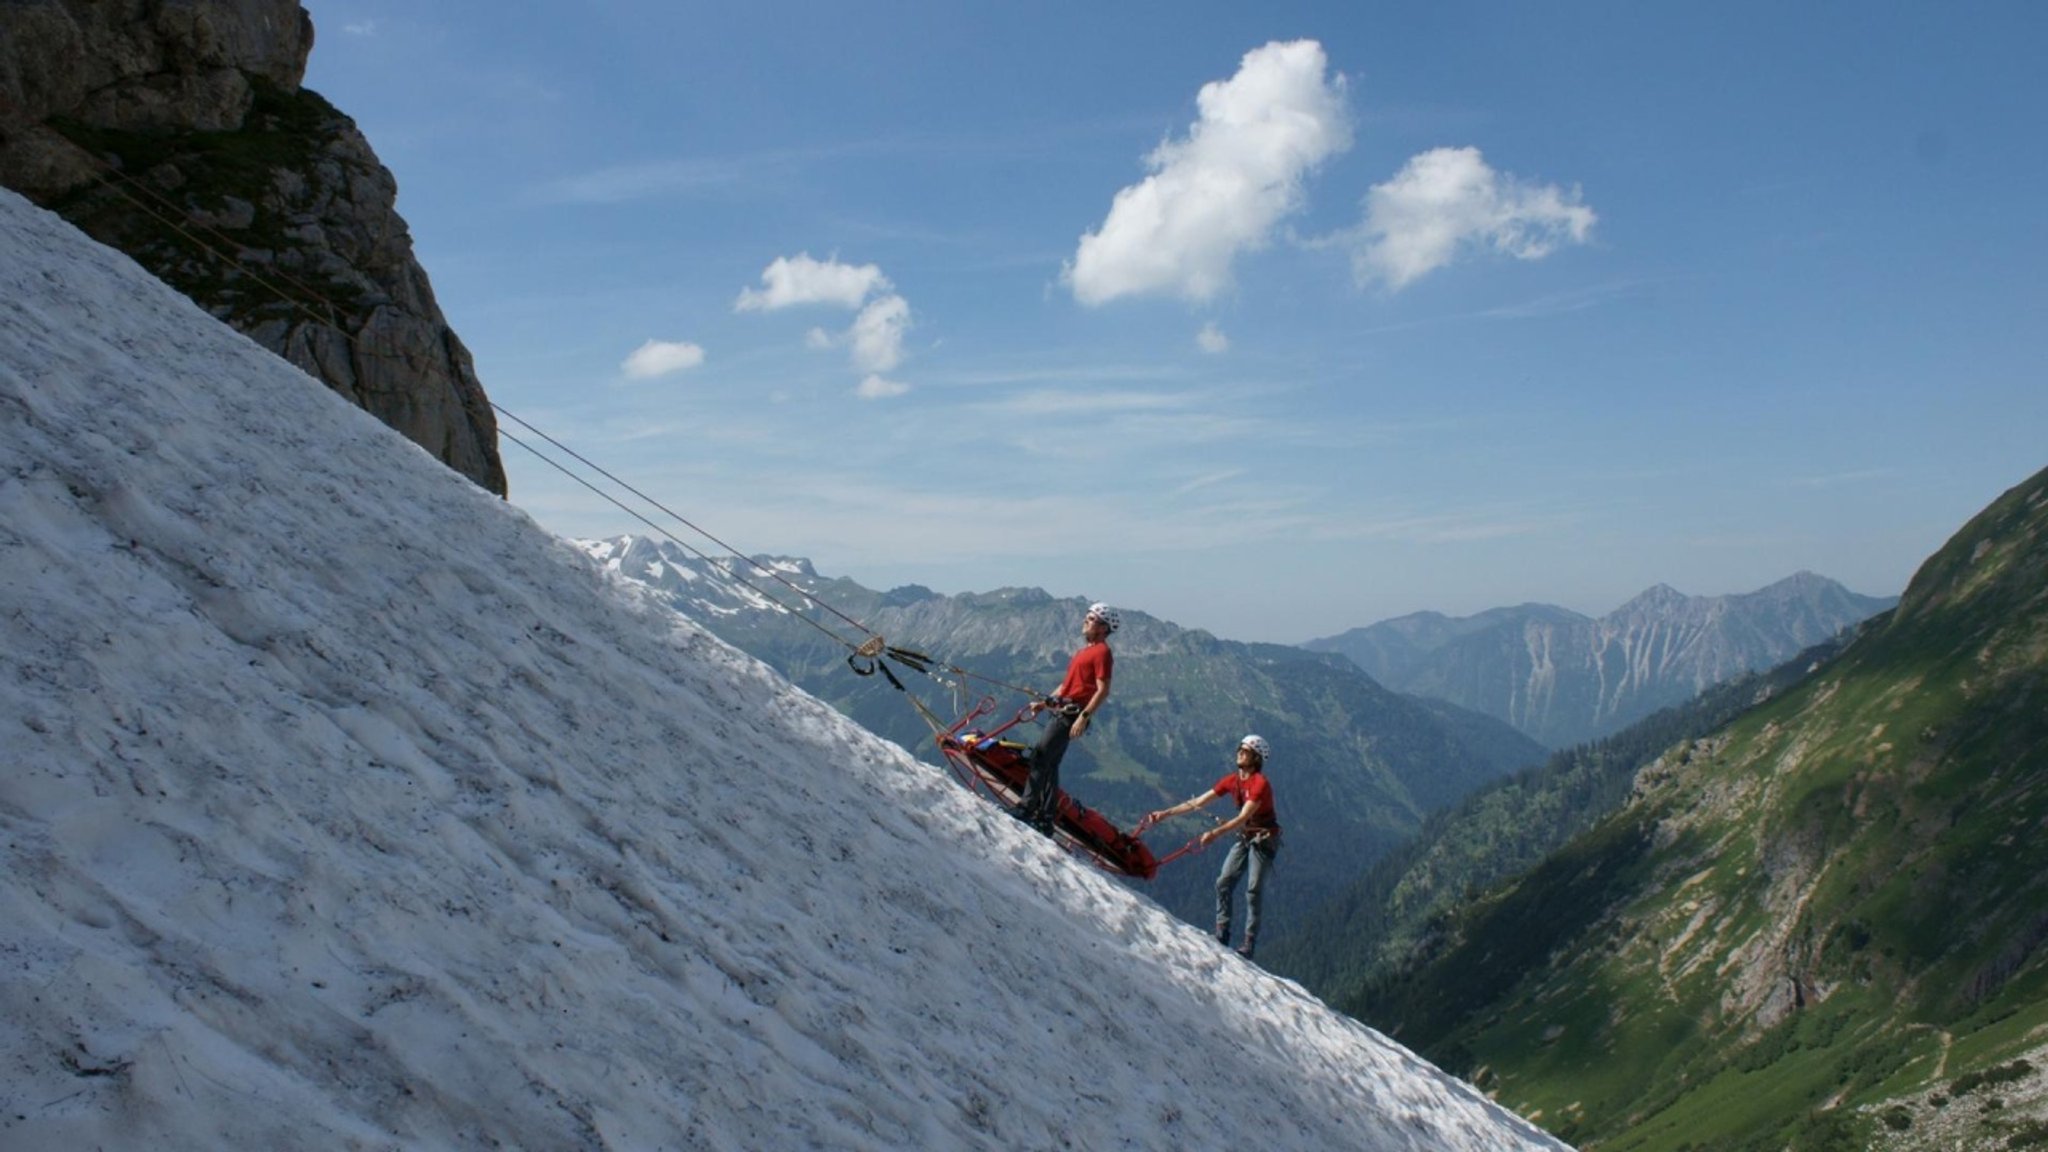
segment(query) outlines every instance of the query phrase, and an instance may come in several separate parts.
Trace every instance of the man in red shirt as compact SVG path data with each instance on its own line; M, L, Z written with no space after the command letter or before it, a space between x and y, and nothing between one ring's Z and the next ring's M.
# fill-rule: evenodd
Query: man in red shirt
M1031 754L1029 778L1013 813L1044 834L1051 835L1056 821L1059 790L1059 765L1071 740L1083 737L1110 691L1114 657L1105 640L1118 627L1119 614L1104 603L1090 605L1082 623L1083 647L1072 656L1063 682L1050 698L1032 703L1031 712L1050 711L1044 731Z
M1203 847L1232 831L1238 834L1217 879L1216 938L1226 946L1230 942L1235 888L1248 863L1250 867L1244 939L1237 951L1249 960L1253 956L1260 923L1264 881L1280 846L1280 832L1272 790L1263 768L1271 753L1265 738L1254 734L1243 737L1236 753L1237 769L1217 782L1209 792L1147 816L1147 826L1204 806L1220 797L1229 796L1240 805L1235 817L1200 834Z

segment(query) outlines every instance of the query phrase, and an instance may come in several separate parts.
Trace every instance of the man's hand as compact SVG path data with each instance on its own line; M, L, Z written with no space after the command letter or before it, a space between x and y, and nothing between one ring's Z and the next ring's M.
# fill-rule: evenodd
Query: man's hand
M1086 712L1082 712L1074 720L1070 726L1070 738L1075 739L1081 738L1085 730L1089 725L1091 718Z

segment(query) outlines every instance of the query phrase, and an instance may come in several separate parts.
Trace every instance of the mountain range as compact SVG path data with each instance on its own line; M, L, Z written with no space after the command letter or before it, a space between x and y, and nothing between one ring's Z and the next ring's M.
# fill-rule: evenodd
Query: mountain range
M1413 964L1342 1004L1448 1063L1562 1136L1615 1150L2032 1147L2048 1137L2048 1105L2038 1070L2048 1058L2048 656L2048 470L2011 489L1964 527L1916 573L1900 602L1802 680L1707 735L1677 743L1638 772L1626 803L1552 856L1447 915Z
M1505 721L1549 748L1563 748L1600 738L1741 674L1767 669L1896 604L1896 599L1861 596L1824 577L1805 571L1751 593L1713 597L1688 596L1658 584L1599 619L1545 604L1523 604L1455 618L1432 612L1412 614L1306 643L1311 650L1342 653L1388 688L1446 701Z
M1110 643L1117 659L1111 699L1086 738L1073 744L1061 771L1068 792L1127 827L1145 812L1202 793L1230 769L1237 741L1249 731L1265 735L1276 749L1270 768L1287 837L1285 879L1268 889L1269 937L1281 934L1382 854L1412 836L1422 819L1480 786L1543 759L1542 748L1499 720L1385 689L1342 657L1288 646L1227 641L1134 611L1126 611ZM978 679L951 677L961 691L897 667L906 688L949 722L988 694L996 711L983 727L1006 720L1033 696L1052 692L1078 639L1086 600L1055 598L1037 588L945 595L915 585L878 593L848 579L821 577L805 559L782 557L707 559L674 540L643 536L579 542L590 556L872 729L933 760L930 729L913 706L880 675L857 677L848 668L849 649L872 633L973 673ZM1149 889L1167 906L1196 924L1212 920L1215 858L1188 857L1162 870ZM1166 825L1151 837L1165 851L1206 827L1206 815Z
M1269 961L1333 1003L1351 1003L1404 970L1438 945L1446 923L1477 896L1540 863L1629 801L1638 773L1672 748L1709 737L1746 712L1818 673L1860 632L1861 625L1771 670L1738 676L1610 736L1555 753L1543 765L1490 784L1427 819L1416 837L1379 861L1312 916L1313 930L1278 940Z

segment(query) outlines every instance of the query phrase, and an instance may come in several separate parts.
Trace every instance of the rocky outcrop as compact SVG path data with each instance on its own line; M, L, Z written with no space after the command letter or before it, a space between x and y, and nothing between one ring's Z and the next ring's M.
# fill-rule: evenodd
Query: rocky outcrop
M1599 620L1549 605L1527 604L1455 619L1424 612L1306 643L1305 648L1342 653L1390 689L1443 700L1504 720L1539 741L1558 749L1601 738L1747 672L1765 670L1891 606L1896 599L1860 596L1825 578L1805 571L1757 591L1734 596L1693 597L1659 584Z
M301 84L314 37L310 17L295 0L0 0L0 181L125 252L224 321L285 357L493 493L507 492L494 416L466 349L446 323L395 208L396 184L351 120Z

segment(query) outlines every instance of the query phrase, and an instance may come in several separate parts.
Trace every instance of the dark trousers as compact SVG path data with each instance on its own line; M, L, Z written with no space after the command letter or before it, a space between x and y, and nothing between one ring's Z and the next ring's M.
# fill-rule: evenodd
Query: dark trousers
M1032 752L1026 785L1018 804L1019 814L1035 824L1049 824L1056 820L1058 814L1059 768L1070 741L1073 718L1066 709L1049 709L1043 714L1045 728Z

